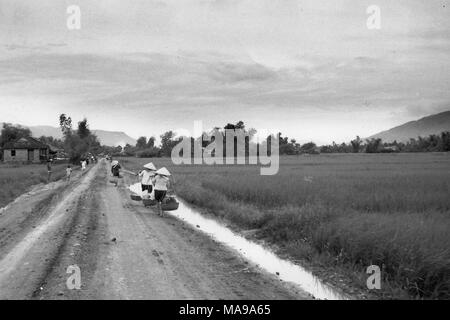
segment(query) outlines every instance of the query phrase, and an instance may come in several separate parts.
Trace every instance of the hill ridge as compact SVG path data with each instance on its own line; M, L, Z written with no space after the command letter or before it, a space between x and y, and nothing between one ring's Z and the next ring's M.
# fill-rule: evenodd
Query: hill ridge
M399 142L406 142L412 138L416 138L420 136L425 137L434 134L439 134L444 131L450 131L450 110L423 117L417 120L410 121L403 124L384 131L382 131L367 138L369 139L374 138L381 138L385 142L393 142L395 139Z

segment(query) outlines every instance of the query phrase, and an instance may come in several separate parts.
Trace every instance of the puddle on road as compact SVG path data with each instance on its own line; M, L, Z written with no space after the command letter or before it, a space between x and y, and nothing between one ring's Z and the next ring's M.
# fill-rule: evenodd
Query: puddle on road
M178 210L170 213L172 215L180 219L185 221L196 228L200 225L200 230L208 234L218 241L238 251L248 260L270 273L274 274L279 273L279 278L284 281L294 283L313 296L317 299L338 300L346 300L350 298L339 293L303 268L287 260L282 259L266 248L259 244L250 241L234 232L212 219L206 218L188 206L184 203L180 201L180 206Z

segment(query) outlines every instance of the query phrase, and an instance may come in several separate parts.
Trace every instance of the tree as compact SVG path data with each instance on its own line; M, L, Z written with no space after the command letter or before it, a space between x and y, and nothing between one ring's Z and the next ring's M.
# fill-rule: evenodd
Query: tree
M124 152L126 156L134 156L136 154L136 150L137 148L129 144L126 144L124 148L123 147L123 152Z
M448 132L442 132L441 135L441 145L442 143L441 151L445 151L446 152L450 151L450 132L446 131Z
M60 117L60 123L61 129L64 134L64 148L69 156L70 161L75 164L78 164L80 160L84 157L86 157L88 153L96 154L101 151L101 146L95 135L90 132L88 122L86 118L78 123L78 127L77 134L72 134L72 120L63 113Z
M72 121L71 117L67 117L66 114L61 114L59 119L60 121L60 126L63 133L65 135L71 134L72 128Z
M173 131L168 131L159 137L161 137L161 155L164 156L171 156L172 150L182 138L180 138L176 140L174 140L175 134Z
M145 149L147 146L147 138L143 136L138 139L136 144L136 148L140 150Z
M237 127L233 124L228 123L224 128L226 130L235 130L236 128Z
M374 139L376 138L371 138L373 139L367 140L366 151L366 153L377 153L381 151L382 141L380 138Z
M356 138L356 139L351 141L352 148L352 152L355 153L359 153L361 147L362 141L358 135Z
M91 135L91 131L89 130L89 126L85 117L83 120L78 123L78 129L77 133L81 139L84 139Z
M243 121L240 121L236 123L235 128L236 129L240 129L245 130L245 125Z
M147 148L154 148L155 146L155 144L156 138L152 136L152 137L149 138L147 144Z
M300 151L303 153L313 154L317 152L316 150L317 148L316 144L314 142L310 142L305 144L300 147Z
M282 137L282 133L280 132L278 133L279 139L279 153L282 155L292 155L299 154L300 152L300 146L295 139L290 139L287 137Z
M31 133L30 129L22 127L23 126L15 126L9 123L4 123L0 138L0 147L3 147L6 143L14 141L24 137L30 137Z

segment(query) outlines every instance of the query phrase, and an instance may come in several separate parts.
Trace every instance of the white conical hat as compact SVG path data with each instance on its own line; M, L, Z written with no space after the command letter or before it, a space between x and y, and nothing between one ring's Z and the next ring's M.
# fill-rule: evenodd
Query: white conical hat
M154 171L158 170L157 169L154 165L153 163L147 163L149 164L145 164L144 167L144 168Z
M157 173L155 174L167 176L171 176L170 172L164 167L162 168L155 172Z
M114 166L115 166L120 163L116 160L115 160L113 161L112 161L111 165Z

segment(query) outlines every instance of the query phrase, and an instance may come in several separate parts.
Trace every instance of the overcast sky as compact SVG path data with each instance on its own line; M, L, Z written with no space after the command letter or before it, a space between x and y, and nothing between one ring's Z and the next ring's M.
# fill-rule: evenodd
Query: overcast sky
M0 0L0 122L11 122L29 125L58 125L58 115L64 112L79 120L86 115L94 129L125 131L133 137L159 135L165 130L183 128L192 130L194 120L202 120L206 128L243 120L249 127L279 131L302 142L312 140L323 143L347 141L357 135L366 137L377 132L422 116L450 109L450 0L250 0L208 0L170 1L130 0L122 1ZM66 10L69 5L78 5L81 10L81 30L68 30L66 23L68 16ZM368 5L377 5L381 10L381 30L369 30L366 26Z

